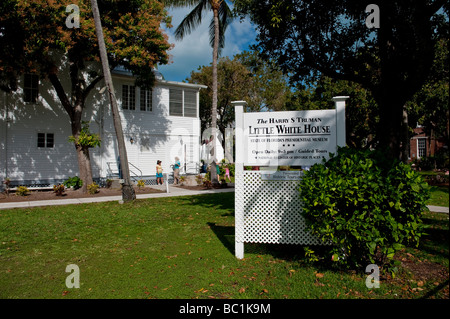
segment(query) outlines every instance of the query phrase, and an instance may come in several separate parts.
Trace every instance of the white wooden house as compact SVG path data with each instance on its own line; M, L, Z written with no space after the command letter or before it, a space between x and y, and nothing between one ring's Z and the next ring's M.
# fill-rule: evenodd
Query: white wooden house
M199 113L199 91L207 86L167 81L156 71L157 83L152 90L146 90L135 86L133 77L127 71L118 69L113 72L113 80L122 122L131 174L135 177L150 181L154 179L157 160L161 160L165 173L171 173L175 155L182 161L182 173L197 173L200 160L200 143L201 137ZM47 186L62 182L69 177L78 176L78 165L74 145L67 140L71 134L69 116L62 107L51 84L27 73L20 79L20 88L12 94L0 92L0 182L9 177L12 185ZM102 139L101 147L90 149L92 168L94 180L103 181L117 175L118 151L109 100L101 82L89 95L84 113L84 120L89 121L91 132L98 133ZM70 88L68 80L63 86Z

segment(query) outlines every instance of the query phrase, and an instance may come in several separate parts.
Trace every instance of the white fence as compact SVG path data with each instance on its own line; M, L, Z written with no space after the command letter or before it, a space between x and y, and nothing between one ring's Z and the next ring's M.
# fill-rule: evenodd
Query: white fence
M261 177L264 171L244 171L235 176L239 182L235 184L236 205L243 214L239 214L240 221L236 223L236 241L241 243L245 242L250 243L306 244L320 244L319 240L309 234L305 229L304 220L300 214L301 208L301 203L299 195L298 181L264 181Z

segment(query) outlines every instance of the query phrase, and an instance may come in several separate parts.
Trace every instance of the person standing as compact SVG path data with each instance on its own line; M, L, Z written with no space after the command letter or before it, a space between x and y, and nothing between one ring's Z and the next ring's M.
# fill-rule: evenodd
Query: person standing
M174 172L174 185L178 185L180 182L179 177L179 172L181 165L178 157L175 157Z
M163 183L163 169L161 165L162 162L159 160L157 161L156 170L156 177L157 185L162 185Z
M226 165L225 168L224 180L227 181L228 179L230 183L231 182L230 171L228 165Z
M201 160L200 174L206 173L207 171L207 166L204 161L205 160Z
M215 162L216 166L216 169L217 177L220 183L220 171L221 173L220 167L218 162Z

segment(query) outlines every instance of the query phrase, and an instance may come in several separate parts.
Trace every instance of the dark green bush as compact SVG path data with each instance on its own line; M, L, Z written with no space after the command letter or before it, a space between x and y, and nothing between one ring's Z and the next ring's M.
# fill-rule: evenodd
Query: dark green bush
M73 187L75 190L81 188L83 184L83 182L79 177L75 176L76 177L70 177L63 183L66 188L68 188Z
M420 218L426 207L426 201L429 197L427 185L419 175L409 165L398 162L391 162L386 160L383 152L354 150L346 147L338 149L338 155L332 154L329 160L313 166L305 173L300 186L301 197L304 206L302 213L312 233L330 246L329 255L321 258L329 258L339 266L359 267L374 263L379 266L390 265L396 250L411 244L418 245L420 237L424 234L424 227Z
M423 157L414 161L414 163L418 169L426 171L429 171L435 169L441 169L448 170L449 166L449 155L447 150L445 149L441 149L433 156Z

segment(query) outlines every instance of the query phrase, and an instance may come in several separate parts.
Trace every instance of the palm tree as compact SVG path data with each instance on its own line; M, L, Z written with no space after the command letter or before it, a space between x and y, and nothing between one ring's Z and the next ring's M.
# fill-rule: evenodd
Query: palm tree
M162 0L169 7L174 7L195 6L193 10L186 16L177 28L175 32L175 38L179 41L189 34L202 22L203 13L207 10L213 10L213 17L209 27L210 35L210 43L213 48L213 93L211 117L211 126L213 139L212 152L213 163L211 163L211 179L212 183L218 183L218 177L216 171L216 160L215 156L216 152L217 113L217 67L219 51L224 47L225 41L224 35L227 27L230 23L232 18L232 12L225 0Z
M122 197L124 202L136 199L136 195L132 185L129 170L127 155L123 133L123 131L115 95L109 65L101 23L97 0L91 0L91 4L95 23L96 32L98 40L102 65L105 82L107 86L112 110L114 125L118 142L118 146L121 168L124 181L122 188Z

